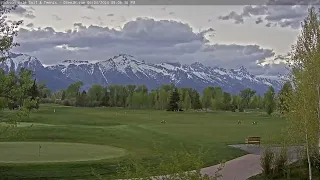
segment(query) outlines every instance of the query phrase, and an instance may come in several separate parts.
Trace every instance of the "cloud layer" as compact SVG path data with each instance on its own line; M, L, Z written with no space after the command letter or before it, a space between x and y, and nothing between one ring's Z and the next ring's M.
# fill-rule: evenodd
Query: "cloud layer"
M187 24L171 20L157 20L146 18L137 18L137 19L126 23L121 30L93 25L87 27L80 23L75 23L74 28L63 32L57 32L51 27L39 29L21 29L17 41L22 45L13 50L16 52L24 53L35 56L45 64L54 64L66 59L87 60L104 60L120 53L130 54L141 60L154 63L163 62L179 62L185 64L196 62L200 62L210 66L218 66L226 68L237 68L243 65L258 75L265 74L268 69L268 75L275 75L284 70L283 65L271 65L276 66L278 72L270 71L270 66L261 66L260 64L266 61L266 59L274 56L273 50L269 49L264 49L257 45L239 45L233 44L229 45L217 44L213 44L209 41L209 37L212 37L214 30L210 28L197 33Z
M307 15L309 5L314 5L318 10L319 6L319 2L311 0L270 0L264 5L250 6L245 6L240 13L233 11L226 15L222 15L217 18L223 20L233 20L235 24L244 23L246 19L254 18L258 20L256 20L256 24L264 23L266 27L289 27L293 29L298 29L302 25L300 25L303 20Z

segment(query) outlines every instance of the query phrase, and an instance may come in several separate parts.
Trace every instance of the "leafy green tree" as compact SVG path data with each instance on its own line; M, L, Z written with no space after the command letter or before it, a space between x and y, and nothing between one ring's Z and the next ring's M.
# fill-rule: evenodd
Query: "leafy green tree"
M241 108L248 108L249 106L250 101L251 103L251 98L255 95L256 91L249 88L247 88L245 89L240 91L241 102L240 106L241 104Z
M23 116L21 115L26 115L27 110L26 110L23 105L32 104L35 102L30 102L30 98L28 96L28 91L32 85L32 83L30 84L28 83L32 80L28 74L24 71L17 77L13 71L8 74L6 74L1 68L0 73L0 95L1 103L0 114L2 109L11 104L15 103L20 105L19 111L12 113L12 116L6 118L4 121L16 125L17 120ZM7 14L16 9L17 5L10 6L6 0L2 0L0 3L0 13L1 17L0 26L0 62L6 61L10 57L12 48L18 46L18 43L14 42L14 38L18 33L19 27L22 23L22 21L9 21L7 18ZM9 127L0 125L0 136L4 133L11 131Z
M259 108L259 96L255 95L254 97L253 95L252 101L250 103L250 107L251 109L255 109Z
M126 106L129 106L129 108L132 104L132 98L136 88L136 85L127 85L126 88L128 94L126 100Z
M66 95L65 91L62 91L61 100L63 100L67 97L66 96L65 93Z
M187 110L191 109L191 99L189 94L187 93L185 96L185 98L183 104L184 109Z
M288 123L289 127L290 136L292 140L305 140L305 148L307 152L307 156L309 173L309 179L312 180L312 167L311 163L312 159L311 152L315 152L319 155L320 147L320 43L319 39L320 29L319 13L317 13L314 7L310 8L307 17L302 24L302 28L301 33L298 37L296 44L294 45L291 53L291 57L287 59L291 69L290 80L293 86L293 92L291 96L284 97L286 102L288 105L288 111L283 111L290 123Z
M168 102L169 104L168 100L170 97L170 92L165 90L166 89L162 89L162 87L159 91L159 98L158 98L160 109L162 109L162 110L167 108Z
M109 92L107 86L105 89L104 87L104 92L103 96L101 100L101 105L104 106L110 106L109 102L110 104L110 97Z
M265 94L265 109L268 115L271 115L274 111L276 103L274 102L276 102L275 99L275 92L273 87L271 85L268 90Z
M75 104L76 106L80 106L83 107L88 106L88 97L86 91L82 91L82 93L78 92L76 98Z
M83 82L79 81L73 84L69 85L65 92L66 96L67 99L76 98L76 97L80 91L81 87L83 86Z
M200 101L200 95L198 91L194 89L192 90L190 90L189 94L190 92L191 101L191 105L192 109L197 109L195 110L202 109L202 105Z
M137 87L135 91L138 92L146 94L148 93L148 89L145 85L141 85Z
M202 99L202 107L206 109L206 110L213 105L210 104L212 104L213 94L214 92L212 88L208 87L203 90Z
M216 110L220 110L222 109L223 99L223 90L219 87L214 87L213 90L213 98L215 101L216 102L211 103L215 105L216 106L212 108Z
M100 85L96 84L94 85L92 85L90 89L88 91L87 95L91 103L92 102L99 102L101 101L104 94L104 87Z
M222 104L223 108L221 109L226 110L228 111L231 110L231 102L232 98L230 93L224 92L223 93L223 100Z
M139 92L134 92L132 99L133 104L132 105L132 106L130 107L139 109L146 108L147 108L148 104L147 99L148 101L148 94L146 94L141 91Z
M111 107L115 107L116 105L116 89L114 85L111 85L107 87L109 92L109 103L108 103Z

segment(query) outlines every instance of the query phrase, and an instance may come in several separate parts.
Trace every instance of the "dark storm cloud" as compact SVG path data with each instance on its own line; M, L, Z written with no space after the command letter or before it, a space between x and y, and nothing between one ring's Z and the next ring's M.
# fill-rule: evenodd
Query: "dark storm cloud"
M244 21L243 16L239 14L238 14L234 11L231 12L227 15L223 16L219 16L218 19L223 20L235 20L233 21L237 24L245 22Z
M219 66L227 68L237 68L244 64L251 68L256 68L257 64L265 61L265 59L275 56L273 50L269 49L264 49L257 45L238 45L208 44L209 40L206 37L214 32L213 28L206 29L196 34L189 24L179 22L171 20L158 20L142 18L137 18L137 20L126 22L122 29L115 29L93 25L87 27L80 23L75 23L73 29L62 32L58 32L50 27L35 30L21 29L17 38L21 45L13 50L16 52L24 53L36 56L45 64L53 64L66 59L93 60L104 60L120 53L130 54L141 60L154 63L161 62L178 62L186 64L194 62L201 62L210 66ZM264 73L263 67L260 74Z
M254 22L257 24L259 24L263 22L262 18L260 17Z
M13 14L17 15L21 17L29 18L30 19L34 19L35 17L35 15L33 15L33 11L30 11L25 8L21 6L17 6L16 9L11 12Z
M15 14L19 14L22 15L28 12L29 11L21 6L18 6L16 9L11 12L11 13Z
M240 15L245 16L254 16L263 15L267 13L268 11L268 7L266 6L253 6L247 5L249 6L245 6L243 9L243 13Z

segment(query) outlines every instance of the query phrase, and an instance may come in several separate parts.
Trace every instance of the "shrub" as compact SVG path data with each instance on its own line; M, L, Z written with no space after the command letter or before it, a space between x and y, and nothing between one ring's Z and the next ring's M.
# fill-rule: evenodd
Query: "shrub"
M262 170L263 175L267 178L271 178L272 176L272 169L274 161L274 154L271 150L270 148L266 148L262 156L261 157L261 164Z
M55 100L55 103L58 104L62 104L62 100Z
M230 108L232 112L236 112L236 108L238 108L234 105L231 105L231 108Z
M52 103L53 103L53 100L49 98L41 98L40 101L41 104Z
M71 100L66 99L62 101L62 104L66 106L71 106L72 105L70 101Z
M287 149L283 147L280 152L275 154L274 161L274 165L273 178L284 177L286 177L288 172L289 164L288 160L289 158L287 153Z
M298 173L299 177L299 179L303 180L307 180L308 178L308 165L307 154L305 149L304 149L300 151L298 155L299 155L298 158L298 162L297 166L300 168L297 168Z
M298 163L299 169L298 167L299 173L300 180L301 179L308 179L309 174L308 169L308 162L306 149L305 148L299 152ZM318 151L318 148L311 148L310 153L310 159L312 171L313 176L314 176L318 177L320 173L320 155Z
M99 107L100 106L100 102L96 101L94 101L91 103L91 107Z

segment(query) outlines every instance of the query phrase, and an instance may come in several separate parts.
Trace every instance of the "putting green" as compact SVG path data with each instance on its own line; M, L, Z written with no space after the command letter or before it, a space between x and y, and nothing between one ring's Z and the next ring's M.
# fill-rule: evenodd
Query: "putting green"
M126 154L126 150L118 148L104 145L83 144L77 143L43 142L0 142L0 151L1 149L0 158L0 163L34 163L57 162L65 162L82 161L86 161L108 159L122 156Z

